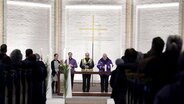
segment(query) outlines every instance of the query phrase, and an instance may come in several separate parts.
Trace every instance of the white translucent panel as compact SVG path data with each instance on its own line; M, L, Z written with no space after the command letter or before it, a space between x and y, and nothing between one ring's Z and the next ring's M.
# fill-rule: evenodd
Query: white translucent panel
M147 52L151 47L151 43L153 38L157 36L159 36L165 40L166 42L167 37L170 35L174 35L179 33L179 5L172 5L170 6L163 7L143 8L137 8L138 12L137 13L137 37L136 39L137 43L136 45L138 50L143 52Z
M71 7L73 6L66 7L66 32L65 37L66 35L65 42L65 58L68 51L69 51L73 52L73 56L77 61L79 65L81 60L84 56L85 52L89 52L92 58L92 52L95 65L94 71L98 71L96 65L98 61L102 56L103 53L106 53L113 62L114 64L115 59L119 58L121 55L121 50L125 48L124 46L125 32L124 34L125 28L124 29L125 23L124 21L125 17L125 13L121 12L125 10L122 6L106 6L103 8L99 6L91 6L91 7L87 5L80 7L81 6L77 6ZM76 75L75 79L81 79L81 75ZM92 37L94 36L93 52L92 49L92 42L93 44ZM94 75L94 80L99 79L99 77ZM94 24L94 34L92 30L93 26L93 22ZM80 68L76 69L80 71Z
M52 0L6 0L9 1L22 2L26 2L39 3L50 4Z
M49 54L50 38L50 7L48 6L41 6L37 4L34 5L34 3L29 3L32 4L28 6L26 5L22 5L10 2L8 2L7 9L7 37L8 53L17 48L21 50L25 57L25 49L30 48L32 48L34 52L34 53L38 53L43 55L43 59L44 58Z
M109 5L116 4L121 4L125 3L126 0L67 0L63 1L68 5L73 4L77 5L75 4L94 4L92 5L96 4L98 5L101 4L111 4Z

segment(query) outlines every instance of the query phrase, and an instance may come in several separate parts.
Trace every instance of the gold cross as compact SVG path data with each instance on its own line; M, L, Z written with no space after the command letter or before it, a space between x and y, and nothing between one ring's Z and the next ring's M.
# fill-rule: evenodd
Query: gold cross
M102 31L100 30L104 30L104 31L108 29L99 28L95 28L95 27L94 14L92 17L92 27L90 28L80 28L80 30L91 30L92 32L92 58L93 60L94 52L94 34L95 30Z
M92 32L92 45L94 42L94 34L95 30L100 31L106 31L108 29L100 28L95 28L95 27L94 14L92 17L92 27L90 28L80 28L80 30L91 30Z

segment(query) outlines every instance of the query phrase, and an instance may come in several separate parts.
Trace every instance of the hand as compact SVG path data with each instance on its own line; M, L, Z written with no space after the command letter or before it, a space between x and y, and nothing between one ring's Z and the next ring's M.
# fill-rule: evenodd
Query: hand
M86 65L85 68L86 69L88 69L90 67Z
M71 64L68 65L72 68L74 66Z

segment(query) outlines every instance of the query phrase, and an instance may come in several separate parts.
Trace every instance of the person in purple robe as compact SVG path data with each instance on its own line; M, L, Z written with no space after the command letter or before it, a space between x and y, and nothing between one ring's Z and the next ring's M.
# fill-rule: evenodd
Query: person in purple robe
M75 68L79 67L78 66L76 60L73 58L72 57L73 53L72 55L72 52L68 52L68 59L65 60L65 62L67 65L68 63L71 70L71 80L72 88L73 90L73 86L74 78Z
M100 77L101 81L100 79L101 83L101 92L105 92L103 91L108 92L108 84L109 76L111 72L111 67L112 69L113 65L112 61L108 58L106 53L104 53L102 58L98 61L97 67L99 70L99 72L107 72L104 74L100 74Z

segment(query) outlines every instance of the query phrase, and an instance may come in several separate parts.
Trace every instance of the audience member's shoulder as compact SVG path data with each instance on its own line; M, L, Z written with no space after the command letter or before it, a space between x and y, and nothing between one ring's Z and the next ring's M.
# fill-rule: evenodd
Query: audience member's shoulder
M168 85L166 86L158 92L156 96L155 97L154 104L171 104L169 102L170 88L172 86Z

